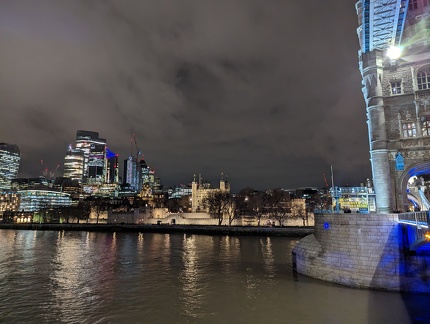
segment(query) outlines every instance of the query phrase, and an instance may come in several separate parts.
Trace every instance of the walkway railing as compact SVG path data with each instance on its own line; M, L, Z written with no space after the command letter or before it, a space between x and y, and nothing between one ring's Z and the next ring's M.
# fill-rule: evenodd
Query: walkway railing
M428 228L430 219L429 216L430 216L428 211L421 211L419 212L415 212L401 213L398 215L398 219L399 223L404 223L412 225L418 227L423 227Z

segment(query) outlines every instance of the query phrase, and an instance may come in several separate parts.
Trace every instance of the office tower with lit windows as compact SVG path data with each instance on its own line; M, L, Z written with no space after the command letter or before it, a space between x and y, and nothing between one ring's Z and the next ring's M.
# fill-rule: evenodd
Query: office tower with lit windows
M82 130L78 130L76 134L76 149L84 152L83 175L83 182L98 183L104 180L105 171L103 166L105 165L105 159L106 139L100 138L99 133L95 132Z
M83 183L84 165L84 151L76 149L73 149L70 144L65 156L64 165L64 177L69 178L73 180L77 180L79 183Z
M20 150L17 145L4 143L0 143L0 189L7 190L11 189L11 181L16 178L19 170L20 162Z
M136 161L132 156L128 156L124 161L124 168L123 172L124 176L123 179L123 184L128 184L131 188L134 191L138 191L138 187L139 183L137 168Z
M118 155L113 152L108 148L106 148L106 183L111 183L109 184L115 183L119 183L119 174Z
M100 184L105 183L106 175L106 144L91 144L89 156L88 161L88 169L87 184Z
M142 159L139 164L140 169L140 173L141 177L140 181L142 185L142 186L149 183L150 181L150 170L146 162Z

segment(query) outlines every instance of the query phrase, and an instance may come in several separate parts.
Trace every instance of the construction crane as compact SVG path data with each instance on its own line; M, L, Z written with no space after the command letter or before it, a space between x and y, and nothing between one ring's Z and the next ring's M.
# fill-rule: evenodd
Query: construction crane
M138 164L139 156L141 153L141 151L137 144L136 136L133 132L133 135L131 139L131 152L130 156L134 157L136 162ZM136 156L133 156L133 142L136 150Z
M50 180L53 180L55 177L55 175L60 165L58 164L55 169L48 169L48 168L44 166L44 161L42 160L40 160L42 168L41 172L44 177Z
M138 147L135 134L134 135L134 140L136 151L136 163L138 163L139 156L141 153L140 147L139 149Z
M330 187L329 186L327 182L327 180L324 172L323 175L323 176L326 188Z

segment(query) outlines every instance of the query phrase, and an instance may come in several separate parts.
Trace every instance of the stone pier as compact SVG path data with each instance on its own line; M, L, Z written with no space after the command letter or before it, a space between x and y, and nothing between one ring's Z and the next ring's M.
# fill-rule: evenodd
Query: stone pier
M297 272L315 278L352 287L377 289L397 291L405 291L430 293L430 257L423 255L412 255L403 243L405 230L398 222L398 214L316 214L315 219L315 232L299 241L293 250L293 263Z

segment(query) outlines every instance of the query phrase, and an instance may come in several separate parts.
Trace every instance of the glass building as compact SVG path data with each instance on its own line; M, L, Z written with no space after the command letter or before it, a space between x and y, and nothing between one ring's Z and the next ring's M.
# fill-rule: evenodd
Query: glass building
M111 151L110 149L106 148L106 183L110 184L115 183L119 183L119 172L118 155Z
M12 179L16 178L19 170L20 160L20 150L18 146L13 144L0 143L0 189L7 190L11 188L11 183Z
M42 185L38 186L33 187L35 188L24 190L20 190L17 192L20 197L20 205L19 210L26 212L33 212L38 211L45 208L51 208L64 207L71 206L72 202L70 194L58 191Z
M100 165L102 165L103 167L102 173L105 174L104 165L105 165L105 159L106 139L99 138L99 133L95 132L82 130L78 130L76 136L76 150L80 150L84 152L83 175L83 182L86 182L89 177L92 177L90 181L95 181L101 177L100 174ZM89 168L91 159L91 169ZM91 176L90 175L90 169L91 171Z
M138 174L137 170L136 161L131 155L124 160L124 171L123 184L128 184L130 188L134 191L137 191L139 182Z
M104 184L106 177L106 144L91 144L88 159L88 169L87 184Z
M64 176L73 180L77 180L81 184L83 180L84 166L84 151L80 150L74 149L70 145L66 154L64 164Z

